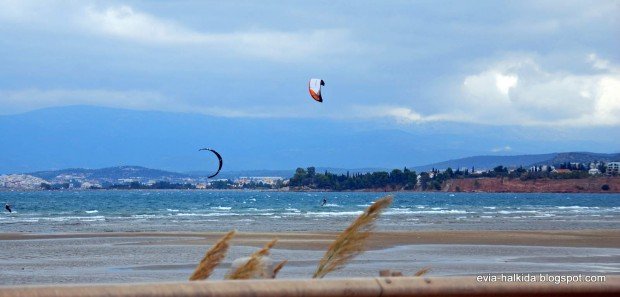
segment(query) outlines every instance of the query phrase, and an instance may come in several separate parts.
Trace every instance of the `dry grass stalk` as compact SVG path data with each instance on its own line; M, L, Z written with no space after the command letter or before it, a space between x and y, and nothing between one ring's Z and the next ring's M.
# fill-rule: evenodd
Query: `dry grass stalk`
M414 275L415 276L420 276L424 275L430 271L432 269L429 267L425 267L417 271Z
M210 249L207 252L196 268L194 272L189 279L190 281L207 279L213 271L220 263L224 259L226 254L229 247L229 242L236 233L234 230L229 232L224 236Z
M392 196L386 196L377 200L369 207L343 232L336 239L329 247L314 273L313 278L322 278L328 273L343 267L347 262L359 254L364 251L364 244L374 227L375 222L382 210L388 207L392 201Z
M269 255L270 249L274 246L278 239L275 239L265 245L262 249L252 254L247 262L228 275L227 274L226 279L248 279L252 278L256 276L263 278L265 278L262 257Z
M286 259L275 266L273 270L273 278L275 279L280 270L281 270L288 261Z

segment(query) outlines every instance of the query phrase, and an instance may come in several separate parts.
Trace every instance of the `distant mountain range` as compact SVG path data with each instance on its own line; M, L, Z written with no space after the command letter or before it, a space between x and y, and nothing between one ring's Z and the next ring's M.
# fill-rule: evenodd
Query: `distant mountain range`
M409 167L420 169L465 166L489 167L496 163L517 164L530 164L551 159L558 154L530 155L537 152L570 151L592 151L599 152L620 151L620 139L608 136L617 134L614 127L591 129L583 128L578 136L569 137L551 128L512 127L443 122L407 124L358 120L341 120L325 118L237 118L210 116L199 114L130 110L82 106L70 106L44 109L13 115L0 115L0 174L34 172L67 168L106 168L126 164L177 172L213 172L218 160L212 155L197 150L208 146L219 151L224 159L223 175L230 173L237 175L284 175L299 167L315 166L319 169L329 167L334 171L349 168L383 169ZM264 169L272 172L251 172L255 169ZM461 159L467 156L484 156ZM499 155L514 155L510 158Z
M71 168L59 170L41 171L26 173L49 181L57 179L65 179L70 176L89 180L112 180L138 178L142 179L165 180L171 180L189 178L203 179L212 174L212 172L193 172L181 173L147 168L139 166L119 166L97 169ZM295 169L288 170L258 170L236 171L223 171L214 179L234 179L240 177L254 177L258 176L281 177L288 178L294 175ZM322 172L326 171L337 174L373 172L388 169L375 168L353 169L331 168L324 168L318 167L316 172Z
M226 178L233 179L239 177L261 176L264 177L291 177L295 174L296 168L295 169L281 170L250 170L228 171L222 171L216 178ZM346 169L342 168L320 167L316 167L316 172L325 172L325 171L336 174L345 174L348 172L351 174L358 173L362 173L389 170L386 168L366 168ZM190 175L196 177L202 177L206 176L210 174L210 172L202 171L186 172Z
M537 155L528 155L506 156L475 156L451 160L414 167L415 170L420 171L425 171L433 169L431 168L440 169L445 169L449 167L454 169L463 167L470 168L474 167L478 169L488 169L500 165L511 167L512 166L526 166L537 163L551 160L558 154L539 154Z
M559 164L567 162L574 162L585 163L601 161L603 162L620 161L620 153L608 154L585 152L567 152L563 153L558 153L527 155L503 156L476 156L451 160L420 166L413 167L418 171L425 171L433 168L442 170L450 167L454 169L463 167L470 168L474 167L477 169L491 169L499 165L510 167L516 167L520 166L527 167L537 165L548 165Z
M559 164L569 162L587 163L592 162L600 161L605 162L620 161L620 153L610 154L606 154L586 152L570 152L568 153L558 153L554 155L552 159L539 162L532 164L533 165L555 164Z
M422 166L408 167L419 172L427 171L433 168L441 170L450 167L454 169L461 168L491 169L499 165L510 167L558 164L568 162L576 162L585 163L601 161L605 162L620 161L620 153L612 154L607 154L584 152L559 153L532 155L504 156L477 156L445 161ZM98 169L89 169L75 168L58 170L31 172L30 175L48 180L52 180L62 176L75 176L91 180L111 180L135 178L161 180L191 178L204 178L213 172L190 172L182 173L153 169L137 166L118 166ZM272 176L288 178L294 175L295 169L287 170L257 170L223 171L215 178L222 178L233 179L245 176ZM337 174L374 172L375 171L388 171L392 168L368 168L352 169L317 167L317 173L326 171Z
M75 176L91 180L112 180L134 178L138 177L146 179L154 179L158 180L165 179L177 179L190 177L190 175L186 174L147 168L138 166L120 166L97 169L92 169L74 168L58 170L31 172L30 175L48 180L52 180L60 176Z

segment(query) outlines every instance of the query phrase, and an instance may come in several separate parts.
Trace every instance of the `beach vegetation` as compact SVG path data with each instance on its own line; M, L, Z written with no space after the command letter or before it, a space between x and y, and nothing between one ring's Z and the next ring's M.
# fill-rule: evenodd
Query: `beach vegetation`
M284 266L288 261L289 260L283 260L274 267L272 274L272 278L276 278L276 277L279 272Z
M226 279L237 280L256 278L273 278L273 275L266 275L265 270L263 258L270 254L270 250L276 243L278 239L274 239L266 244L263 248L252 254L248 260L242 265L235 269L230 273L226 275ZM278 272L274 270L273 272Z
M220 239L212 248L207 251L205 255L196 268L194 272L189 279L190 281L207 279L218 265L223 261L229 248L231 239L233 238L236 232L234 230L229 232Z
M422 276L428 273L431 269L430 267L425 267L417 271L414 275L415 276Z
M370 206L347 228L343 231L329 247L320 262L312 278L322 278L329 273L338 269L342 268L345 264L364 251L366 242L371 233L374 228L375 223L381 212L391 204L393 199L392 196L386 196L377 200Z

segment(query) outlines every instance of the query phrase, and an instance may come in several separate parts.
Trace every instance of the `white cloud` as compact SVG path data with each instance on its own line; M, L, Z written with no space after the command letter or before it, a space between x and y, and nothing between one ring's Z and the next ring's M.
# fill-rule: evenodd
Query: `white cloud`
M143 42L164 43L195 43L207 41L208 37L196 32L187 29L180 25L170 21L162 20L148 14L136 11L130 6L123 5L116 7L110 7L100 10L93 7L86 8L85 13L81 19L82 25L91 31L106 35Z
M547 125L586 125L590 126L603 125L620 125L620 70L608 61L603 60L592 54L588 59L596 73L586 74L576 74L542 69L532 58L526 57L508 59L491 65L485 70L479 73L465 76L462 86L462 96L453 105L457 108L449 113L461 114L470 121L488 124Z
M501 93L505 95L508 95L509 90L517 85L518 80L518 76L497 74L495 78L496 82L495 81L496 86Z
M0 22L16 23L34 30L44 30L64 33L112 38L128 42L157 47L165 46L188 47L195 47L204 52L265 59L276 61L306 61L301 58L334 53L350 53L360 50L361 46L352 40L348 30L336 28L327 29L323 28L299 31L265 30L254 29L250 30L217 33L191 28L175 20L150 14L128 5L113 5L90 1L67 2L49 1L22 1L0 0Z
M604 60L598 57L595 53L592 53L588 55L588 61L595 69L602 70L611 70L610 66L610 62L606 60Z
M343 52L347 50L354 50L359 48L350 41L347 31L336 29L310 30L302 32L268 31L247 31L223 33L214 33L202 32L188 28L174 21L161 18L139 11L126 5L98 9L93 7L86 8L84 15L79 18L79 24L88 31L105 36L117 38L132 42L136 42L159 45L189 45L200 46L207 49L226 53L232 51L237 54L277 60L289 60L333 52ZM331 46L323 46L327 43Z
M620 69L608 61L599 58L593 53L586 58L593 71L587 75L545 70L532 58L527 56L502 60L491 64L481 72L464 76L458 96L451 94L448 102L441 107L442 111L423 114L404 106L388 106L384 105L355 107L353 114L362 118L390 118L402 124L439 121L466 122L493 125L548 126L613 126L620 125ZM505 151L507 147L499 148Z
M491 149L491 152L497 153L498 152L508 152L512 151L512 148L509 146L505 146L501 147L498 147Z
M350 107L349 112L339 113L336 117L353 119L356 118L388 118L402 124L418 123L442 121L456 121L460 120L453 115L443 114L423 115L410 108L399 106L378 105L372 106L363 106L358 105Z

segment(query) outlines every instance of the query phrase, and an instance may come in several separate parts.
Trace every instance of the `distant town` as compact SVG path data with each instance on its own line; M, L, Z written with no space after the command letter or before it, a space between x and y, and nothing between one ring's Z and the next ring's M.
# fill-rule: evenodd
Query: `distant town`
M8 175L0 175L0 188L22 190L86 190L109 189L242 189L246 188L259 189L281 188L289 181L283 177L240 177L232 179L209 179L202 177L163 177L155 178L136 175L131 177L115 178L92 178L79 174L61 174L48 180L43 178L27 174L12 174Z
M315 167L298 168L292 176L242 176L231 178L209 179L203 177L163 171L134 166L123 166L96 170L74 169L26 174L16 174L0 175L0 189L7 190L95 190L118 189L125 190L148 189L247 189L293 191L317 190L346 191L366 190L377 191L452 191L456 192L495 191L507 191L608 192L619 192L620 184L619 180L620 162L592 161L594 162L565 162L557 164L511 167L500 165L490 169L478 169L474 167L448 168L442 169L432 168L426 171L417 172L406 168L387 171L333 173L326 171L319 173ZM565 181L588 179L586 184ZM540 183L548 185L543 187Z

